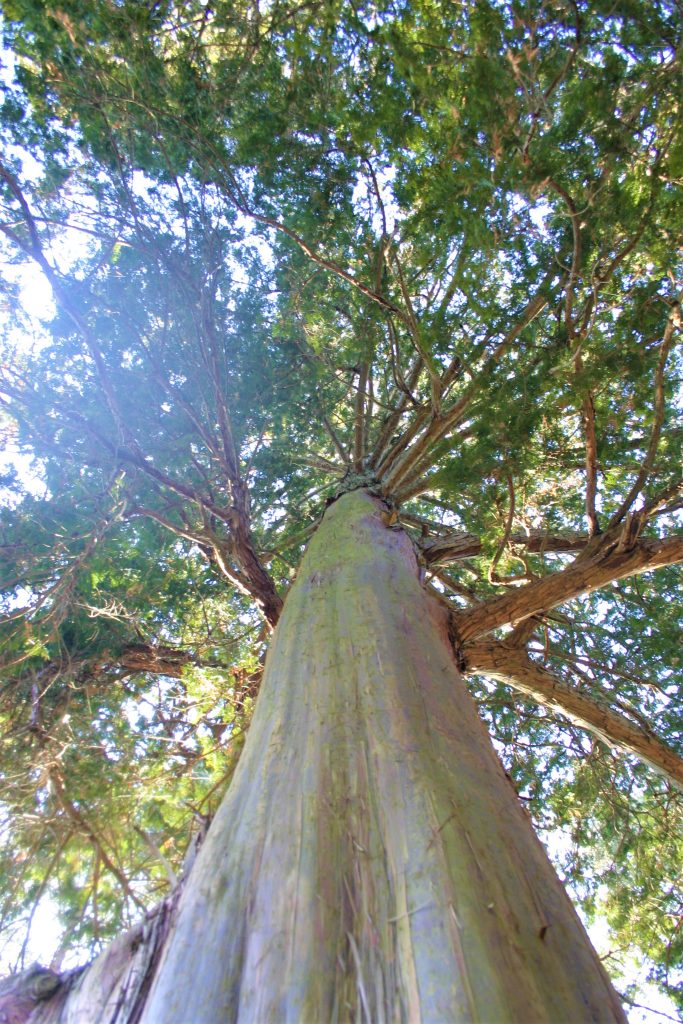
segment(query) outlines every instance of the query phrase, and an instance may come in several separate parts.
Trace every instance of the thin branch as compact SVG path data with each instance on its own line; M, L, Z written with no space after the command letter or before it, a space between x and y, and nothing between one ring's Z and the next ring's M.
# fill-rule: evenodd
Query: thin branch
M74 805L67 796L60 773L53 767L48 770L51 782L60 805L68 816L88 838L92 846L96 850L105 866L118 881L127 897L141 910L146 910L145 904L133 892L125 875L114 863L104 847L100 839L81 812Z
M201 329L208 344L208 362L215 401L227 478L233 504L228 509L221 509L196 491L161 472L147 460L131 432L121 412L99 347L87 323L73 305L59 277L44 255L35 221L21 189L14 176L0 162L0 176L7 184L20 206L29 234L29 243L5 226L0 227L19 247L36 261L51 283L56 299L78 329L95 364L100 384L120 436L127 442L128 449L108 441L86 420L88 429L97 434L115 459L129 461L157 482L209 511L228 524L234 539L235 555L242 572L231 570L223 558L223 552L217 549L217 558L228 579L256 601L270 625L274 626L281 611L282 603L271 578L262 565L253 546L249 521L249 492L239 473L239 457L234 441L228 412L223 398L213 321L203 297Z
M367 393L364 428L363 433L363 454L366 459L369 452L371 429L375 406L374 378L373 369L373 361L371 360L368 365Z
M368 375L368 362L364 361L360 364L359 373L359 378L354 407L354 470L358 473L362 472L365 447L365 411L366 391Z
M598 460L597 439L595 423L595 409L592 395L590 392L583 402L582 411L582 419L586 444L586 495L585 499L586 517L589 537L593 537L600 532L596 508L598 469Z
M377 476L381 478L386 475L406 450L410 451L409 447L411 443L419 434L430 415L430 409L428 405L419 405L418 404L411 423L387 449L376 467ZM420 360L420 370L422 365Z
M422 371L422 361L417 355L408 371L407 380L403 379L402 385L396 382L400 396L396 404L386 417L381 428L374 447L369 456L369 464L376 467L382 463L391 448L389 444L393 434L409 405L416 409L418 403L413 393Z
M527 303L514 326L506 334L490 355L486 358L476 378L471 381L463 393L450 408L432 416L421 437L397 459L397 450L406 449L405 438L401 442L401 448L397 445L384 460L377 472L382 475L383 493L392 496L403 479L409 474L419 460L432 448L433 444L452 430L463 417L470 403L479 391L482 380L489 371L499 360L521 333L541 312L547 306L549 299L541 292L555 277L555 271L551 270L546 275L535 294ZM429 413L423 411L411 429L411 440L418 432Z
M595 426L595 409L592 391L588 392L581 405L581 419L585 440L585 454L584 463L586 474L586 493L585 502L588 530L591 537L600 532L596 509L598 470L598 459L597 438ZM568 286L565 307L565 315L567 334L573 353L574 372L575 378L579 378L583 371L582 347L588 334L591 322L591 314L597 300L598 285L594 283L594 287L585 304L579 330L575 333L571 315L572 291ZM571 203L572 219L575 240L571 276L573 280L578 270L578 260L580 256L580 226L577 226L578 215L572 200L566 195L567 201ZM576 338L580 339L575 343Z
M150 834L134 823L133 829L143 840L152 854L161 864L172 888L178 884L178 877L173 869L171 864L159 847L154 841Z
M375 303L397 316L404 322L407 322L407 314L384 296L368 286L338 264L322 256L304 239L294 231L275 218L256 212L251 206L244 192L234 176L224 165L215 168L219 176L227 178L230 187L225 190L231 201L242 214L265 226L273 229L289 238L317 265L329 271L349 284Z
M421 359L429 377L431 390L431 404L434 414L438 415L441 404L441 383L439 374L433 368L431 356L424 343L419 323L416 317L399 258L397 252L392 252L392 260L395 267L403 300L407 311L407 326L416 352Z
M466 427L446 440L442 440L438 447L429 448L423 456L401 480L400 485L392 496L394 501L398 505L432 487L434 482L430 476L430 471L439 465L440 455L452 456L462 442L472 437L473 433L471 427Z
M568 209L572 226L573 244L572 262L565 295L565 324L569 346L573 348L574 330L574 322L572 312L574 297L574 291L578 278L582 255L581 224L580 216L575 203L572 197L563 186L551 178L547 178L546 182L564 201Z
M504 532L497 547L488 569L488 579L490 583L496 583L501 581L496 572L498 563L510 539L515 513L515 495L514 486L511 474L507 472L506 476L508 488L508 513Z
M575 16L575 37L564 64L546 89L544 90L541 101L531 113L532 122L522 149L522 159L525 164L529 162L528 152L537 129L539 120L544 106L564 79L573 65L581 43L581 27L578 6L574 0L570 0Z
M612 517L609 526L613 527L620 522L631 508L643 488L652 469L656 455L662 428L665 410L664 373L666 362L673 343L675 329L682 327L680 302L676 300L669 316L660 348L658 362L655 374L654 420L648 450L640 468L638 475L627 496Z
M473 590L456 580L444 570L439 568L431 569L431 577L439 580L447 589L457 596L464 598L469 605L475 605L480 603L480 599Z
M338 436L328 417L322 409L320 402L318 400L318 404L321 414L321 420L336 450L345 466L351 466L351 461L350 456Z
M367 157L363 157L362 162L368 169L371 179L373 191L377 200L379 210L382 222L382 244L380 252L379 270L377 276L381 278L381 269L384 259L384 240L389 238L388 226L385 207L375 172L371 162Z

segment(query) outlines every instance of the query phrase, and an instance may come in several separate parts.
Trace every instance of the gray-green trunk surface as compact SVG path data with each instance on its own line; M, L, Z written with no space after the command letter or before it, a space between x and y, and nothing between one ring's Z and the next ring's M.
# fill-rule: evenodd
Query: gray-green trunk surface
M346 494L331 505L309 547L275 633L254 718L235 778L193 866L159 958L131 942L136 992L111 953L106 953L76 982L59 1015L60 1024L231 1024L449 1022L580 1024L590 1021L624 1021L619 1001L500 764L455 665L440 610L422 588L412 544L400 529L387 528L384 507L363 490Z
M237 775L209 833L180 904L179 915L142 1018L144 1024L241 1022L404 1021L623 1021L619 1002L498 760L456 668L438 609L421 587L413 548L403 531L387 528L381 505L364 491L353 491L332 504L310 545L273 640L258 705Z

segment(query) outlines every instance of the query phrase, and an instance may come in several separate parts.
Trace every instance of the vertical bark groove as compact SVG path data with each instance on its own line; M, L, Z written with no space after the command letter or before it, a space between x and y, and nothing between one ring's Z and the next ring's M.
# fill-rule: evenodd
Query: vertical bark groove
M611 1021L624 1019L617 999L500 766L453 663L441 614L421 589L412 547L404 532L385 528L378 504L362 490L341 496L328 510L303 563L276 631L249 739L229 793L198 856L141 1023L180 1021L207 1024L223 1021Z
M138 1024L260 1024L441 1022L624 1022L620 1005L575 913L505 775L453 660L444 611L421 588L413 546L404 531L386 526L381 504L364 491L353 491L331 505L311 543L275 631L253 722L235 777L187 879ZM103 1013L49 1018L49 1023L127 1024L138 1017Z

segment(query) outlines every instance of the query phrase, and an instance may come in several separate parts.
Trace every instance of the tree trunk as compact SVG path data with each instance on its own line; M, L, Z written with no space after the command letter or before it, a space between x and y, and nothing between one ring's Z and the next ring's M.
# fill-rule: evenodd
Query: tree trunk
M341 496L328 510L309 547L275 633L254 718L234 780L194 864L168 929L156 927L157 945L140 963L140 939L129 944L137 958L135 998L122 968L103 1009L82 993L91 971L107 974L107 953L75 981L55 1020L156 1024L214 1024L232 1022L457 1022L550 1022L625 1021L617 997L500 764L453 660L441 609L422 589L411 543L403 530L387 528L383 506L363 490Z

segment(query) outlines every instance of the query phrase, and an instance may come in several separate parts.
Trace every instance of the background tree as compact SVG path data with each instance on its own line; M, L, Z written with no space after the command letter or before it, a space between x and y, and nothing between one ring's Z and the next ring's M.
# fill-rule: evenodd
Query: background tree
M9 326L2 386L8 440L35 459L42 484L37 496L10 474L2 517L5 878L4 928L10 937L26 936L41 900L57 901L67 944L96 949L176 883L190 835L216 808L234 766L258 684L266 641L327 498L364 485L383 497L420 554L426 585L448 609L454 648L519 794L541 829L563 827L572 840L562 865L587 907L608 914L617 945L639 945L654 958L653 975L672 992L681 954L680 897L673 885L682 768L676 593L683 541L676 529L680 500L678 226L681 222L680 13L675 4L271 4L67 4L22 3L5 4L5 35L16 77L5 84L2 230L6 241L5 315ZM28 262L39 265L58 305L47 343L16 349L16 324L35 329L20 303L18 270Z

